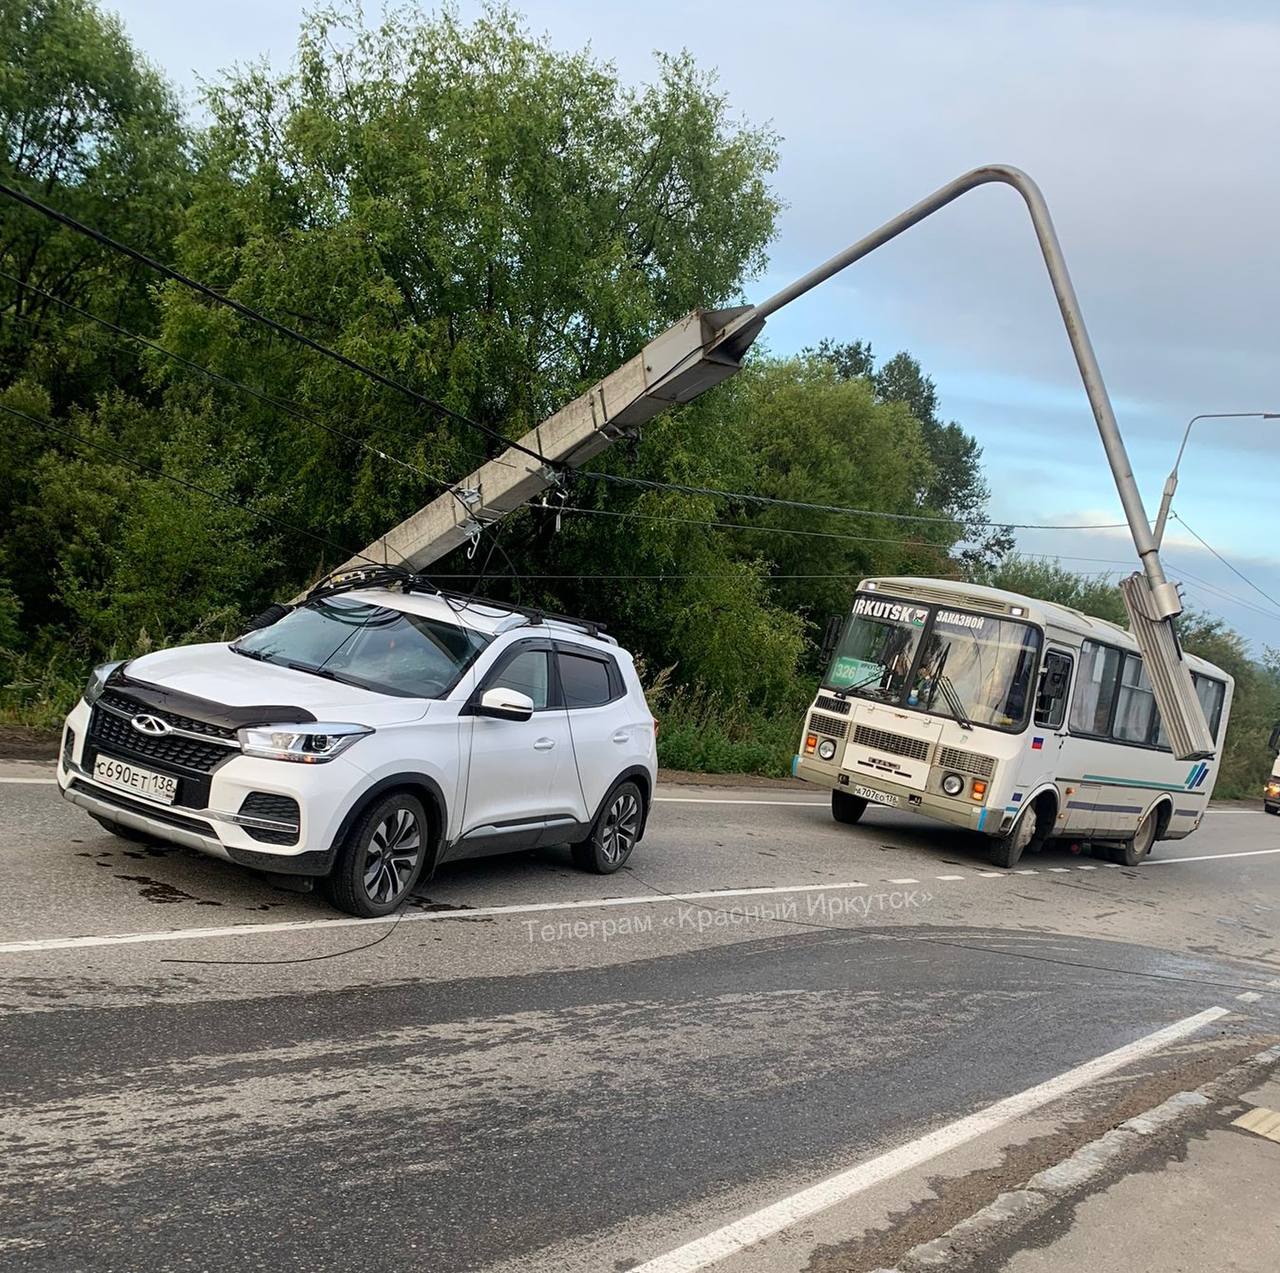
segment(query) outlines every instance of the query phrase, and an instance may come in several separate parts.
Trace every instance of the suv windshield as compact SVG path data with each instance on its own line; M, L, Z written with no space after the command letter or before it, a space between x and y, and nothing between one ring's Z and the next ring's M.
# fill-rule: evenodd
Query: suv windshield
M230 647L235 652L251 658L312 673L374 691L405 697L438 698L447 692L490 640L487 636L452 623L338 596L305 604L271 626L248 634Z
M824 685L877 701L955 717L960 720L1003 729L1019 728L1024 722L1038 662L1041 638L1038 629L1026 623L883 598L858 596Z

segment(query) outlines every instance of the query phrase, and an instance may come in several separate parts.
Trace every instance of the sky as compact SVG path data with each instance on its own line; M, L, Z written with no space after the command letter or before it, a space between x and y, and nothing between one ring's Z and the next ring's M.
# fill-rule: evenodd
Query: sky
M525 0L514 6L560 50L588 46L634 84L653 77L653 52L689 49L702 67L713 68L736 113L755 124L770 123L782 137L774 188L785 203L767 271L746 289L757 302L970 167L1000 161L1027 170L1045 193L1142 493L1152 516L1187 420L1203 412L1280 412L1280 173L1276 145L1280 122L1280 6L1273 1L1121 0L1068 4L1047 0L843 0L739 1L727 7L654 0L639 8L610 0ZM1120 505L1025 210L1013 189L981 187L770 319L764 338L773 353L789 354L821 338L870 340L878 358L908 348L936 380L944 416L959 421L981 444L997 520L1078 524L1121 522ZM1165 546L1169 575L1183 582L1188 605L1221 616L1260 649L1280 644L1280 420L1204 420L1195 426L1186 456ZM144 51L197 107L198 81L264 54L279 69L289 65L303 5L287 0L173 4L171 0L106 0ZM1020 551L1059 555L1072 570L1126 572L1137 560L1127 530L1019 531ZM1188 525L1230 565L1218 560L1188 532Z

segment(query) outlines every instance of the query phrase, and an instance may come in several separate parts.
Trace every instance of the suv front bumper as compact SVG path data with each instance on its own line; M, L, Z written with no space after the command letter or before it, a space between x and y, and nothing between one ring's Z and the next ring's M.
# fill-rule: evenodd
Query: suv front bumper
M159 802L101 783L83 763L90 718L90 708L82 700L67 717L56 775L62 796L87 812L122 827L245 866L281 874L316 876L329 874L335 856L337 832L353 796L368 782L366 774L340 757L324 765L309 766L233 754L210 774L207 807L199 808ZM239 813L247 796L254 791L291 798L299 810L297 824ZM293 832L293 843L273 844L254 837L249 828L281 833ZM140 761L130 763L163 771L163 766ZM68 729L75 739L68 747Z

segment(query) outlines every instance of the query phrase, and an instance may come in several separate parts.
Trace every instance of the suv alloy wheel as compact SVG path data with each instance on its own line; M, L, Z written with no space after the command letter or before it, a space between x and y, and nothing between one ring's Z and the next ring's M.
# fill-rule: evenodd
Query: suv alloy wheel
M332 873L325 881L324 890L333 904L346 912L363 917L378 917L392 913L406 900L426 861L429 822L420 800L406 793L394 793L375 801L355 823L339 850Z
M600 874L614 873L626 862L639 838L643 816L643 803L640 790L634 782L625 781L610 792L588 838L572 847L573 861L581 869Z

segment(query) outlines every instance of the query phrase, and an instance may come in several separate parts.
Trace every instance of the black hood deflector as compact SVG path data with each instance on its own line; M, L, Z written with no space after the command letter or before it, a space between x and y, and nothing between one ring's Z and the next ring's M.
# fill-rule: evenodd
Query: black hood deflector
M290 705L252 705L237 707L226 705L129 677L126 665L117 669L107 680L107 685L150 707L233 730L244 727L276 723L308 723L317 721L314 714L305 709Z

